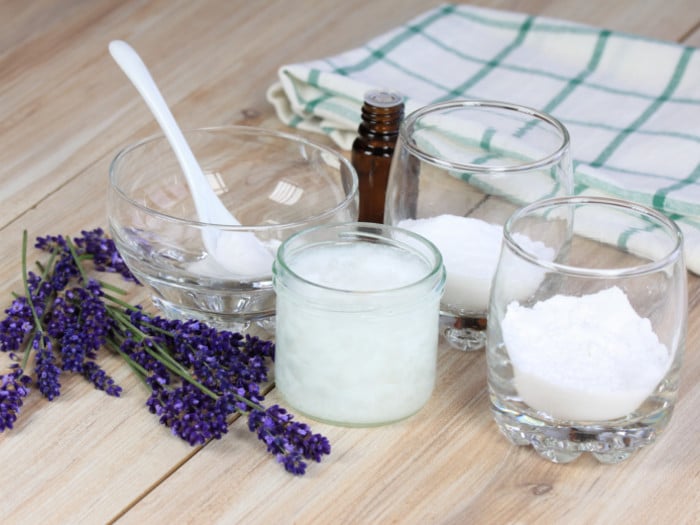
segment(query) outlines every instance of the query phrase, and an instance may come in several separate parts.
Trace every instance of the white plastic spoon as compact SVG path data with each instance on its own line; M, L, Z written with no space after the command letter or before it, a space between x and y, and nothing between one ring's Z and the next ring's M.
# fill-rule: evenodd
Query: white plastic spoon
M136 88L155 117L175 154L187 181L200 221L218 225L239 226L240 224L224 205L215 193L208 182L149 71L135 50L124 41L112 41L109 45L110 54ZM265 275L270 272L274 257L252 233L227 231L214 227L202 229L203 241L208 254L225 270L239 276Z

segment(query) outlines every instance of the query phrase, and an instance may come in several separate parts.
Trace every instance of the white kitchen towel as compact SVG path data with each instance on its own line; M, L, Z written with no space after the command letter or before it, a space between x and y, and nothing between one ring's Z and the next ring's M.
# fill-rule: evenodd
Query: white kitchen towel
M576 193L615 196L659 209L677 222L685 233L687 266L696 273L700 272L700 52L697 48L555 19L464 5L445 5L429 11L359 47L335 56L281 67L278 82L269 88L268 97L281 120L292 127L326 133L341 147L349 150L358 126L363 95L370 88L387 88L405 94L407 113L429 103L459 98L501 100L523 104L554 115L568 127L572 138Z

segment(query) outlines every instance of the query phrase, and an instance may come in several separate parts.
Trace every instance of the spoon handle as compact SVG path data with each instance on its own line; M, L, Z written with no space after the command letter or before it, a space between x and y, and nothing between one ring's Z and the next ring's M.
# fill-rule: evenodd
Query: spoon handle
M228 225L236 225L240 224L223 205L208 184L199 164L196 159L173 115L159 90L148 69L138 54L128 43L118 40L110 41L109 48L110 54L126 75L140 94L155 117L175 153L183 172L187 178L195 200L195 205L201 218L215 217L218 222L226 217ZM211 210L211 206L215 206L219 209Z
M110 54L126 75L140 94L153 114L174 151L189 186L198 216L201 221L218 225L202 228L202 239L208 254L217 264L228 272L238 275L255 275L266 274L271 271L273 255L251 231L236 232L225 231L226 226L239 226L240 222L228 211L207 181L193 153L160 92L148 69L134 49L125 42L117 40L109 43ZM224 226L224 231L216 226Z

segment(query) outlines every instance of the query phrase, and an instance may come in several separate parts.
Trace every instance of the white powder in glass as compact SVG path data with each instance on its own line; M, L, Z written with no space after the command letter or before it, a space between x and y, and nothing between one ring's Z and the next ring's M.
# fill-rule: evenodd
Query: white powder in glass
M638 408L655 389L664 376L669 366L671 357L667 348L659 341L648 319L640 317L633 308L624 292L616 286L593 294L580 297L559 295L537 303L531 309L514 302L509 304L501 325L504 343L512 362L515 387L524 402L533 408L559 419L572 420L604 421L626 416Z
M442 301L444 305L457 308L467 313L484 314L488 307L491 284L500 256L502 240L502 226L485 222L479 219L446 214L430 218L402 220L397 226L415 232L433 242L441 253L447 274L446 286ZM515 239L525 248L543 258L552 259L555 252L543 244L517 234ZM532 289L538 285L543 275L539 272L535 275L525 275L528 269L522 268L522 276L519 269L518 279L524 288ZM524 290L516 296L520 297L527 292Z

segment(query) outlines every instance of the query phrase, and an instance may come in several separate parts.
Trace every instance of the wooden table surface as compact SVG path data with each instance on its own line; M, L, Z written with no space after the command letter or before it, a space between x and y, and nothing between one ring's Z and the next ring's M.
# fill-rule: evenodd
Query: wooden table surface
M312 464L305 477L292 477L271 460L241 420L234 422L228 436L194 449L171 435L144 407L147 391L118 358L108 358L105 365L125 391L120 399L107 397L77 377L64 380L62 395L51 403L32 393L13 431L0 434L0 519L4 523L397 523L695 523L700 519L700 314L698 277L689 274L690 308L687 347L680 397L671 425L659 441L620 465L605 466L586 456L567 466L548 463L528 448L511 446L499 433L488 410L484 354L440 349L437 387L430 403L417 415L399 424L373 429L350 429L312 423L313 429L329 437L334 451L320 464ZM234 123L282 129L264 95L281 65L330 55L356 46L440 3L436 0L230 0L193 1L189 0L0 0L0 296L3 309L9 305L12 291L21 291L21 235L78 234L82 228L106 227L105 203L108 164L120 147L157 131L154 121L106 50L110 39L126 39L143 55L183 128ZM475 4L564 18L700 47L700 4L695 0L479 0ZM273 389L267 401L278 400Z

